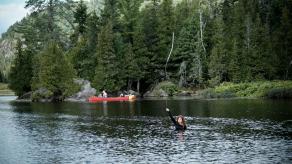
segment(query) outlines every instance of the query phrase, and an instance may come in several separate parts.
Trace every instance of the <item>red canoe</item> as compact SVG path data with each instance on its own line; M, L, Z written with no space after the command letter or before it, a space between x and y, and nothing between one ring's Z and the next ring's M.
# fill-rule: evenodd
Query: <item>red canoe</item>
M131 101L136 99L136 97L134 96L118 97L106 97L108 98L100 97L93 96L89 98L88 101L92 103L106 101Z

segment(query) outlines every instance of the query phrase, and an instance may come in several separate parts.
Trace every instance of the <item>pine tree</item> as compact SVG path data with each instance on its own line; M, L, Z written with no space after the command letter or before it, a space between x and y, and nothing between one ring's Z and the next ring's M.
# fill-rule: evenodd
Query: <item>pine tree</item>
M33 80L33 89L36 90L41 88L45 88L47 89L53 94L54 98L58 98L57 99L53 101L59 101L64 99L65 97L69 96L75 92L77 88L73 81L73 80L76 76L75 70L74 70L72 65L70 63L66 58L61 50L56 43L52 42L48 44L48 45L41 53L39 56L39 66L37 74L33 75L37 77Z
M160 64L161 60L157 60L160 56L159 42L158 29L158 16L159 2L156 0L152 0L151 4L147 5L143 11L141 12L142 16L143 24L142 22L144 37L145 35L145 44L147 48L148 53L147 53L149 60L150 58L149 66L147 72L149 72L149 74L147 74L147 78L148 78L150 83L160 81L164 76L164 70L160 68Z
M102 11L101 12L101 24L102 26L106 26L108 23L112 24L114 33L115 32L120 31L119 13L118 6L118 0L105 0L104 2L104 6Z
M126 47L126 49L124 59L124 67L125 73L127 80L127 90L132 89L132 86L133 82L138 80L142 77L140 77L140 71L141 73L137 60L139 58L136 58L131 44L128 44Z
M83 78L88 79L88 76L86 72L88 71L86 67L86 63L89 59L87 57L88 50L87 49L86 40L83 38L81 38L78 42L76 46L70 50L69 54L71 61L72 64L77 73L77 76Z
M0 83L2 83L6 80L4 80L4 76L1 70L0 72Z
M87 23L86 23L88 16L87 11L87 7L84 3L83 0L80 0L74 12L74 23L78 24L77 25L76 29L75 29L74 33L71 37L73 44L73 45L77 44L84 35L86 31L87 26L86 28Z
M23 50L21 41L19 40L18 39L16 50L16 57L13 65L11 68L11 70L9 76L9 88L10 88L15 92L17 96L21 96L25 93L31 91L32 68L32 55L29 51Z
M74 15L75 21L73 22L77 23L78 27L77 25L77 30L80 35L81 33L81 35L85 33L86 29L86 23L88 15L87 12L87 7L84 3L83 0L80 0L77 7L75 13L74 11Z
M117 68L118 66L116 58L117 58L114 48L114 39L113 26L111 22L108 22L107 26L102 27L98 40L97 59L97 65L95 73L94 82L93 80L95 88L100 89L105 89L109 91L114 91L119 90L121 86L117 85L118 84L117 79L119 76L119 71Z
M94 59L95 58L91 56L95 56L93 52L91 51L95 52L96 46L93 46L94 42L96 45L96 31L92 31L97 29L95 21L99 21L97 20L99 19L93 20L92 19L96 18L95 14L90 17L90 19L89 19L89 15L87 13L87 8L83 1L81 0L78 4L78 5L75 12L74 13L75 23L77 23L77 28L76 28L72 38L75 46L71 49L69 54L70 58L75 70L77 71L77 75L82 78L87 79L92 79L93 73L92 73L95 68L93 63ZM91 41L87 41L87 36L88 38ZM90 28L86 27L90 24ZM92 34L90 35L86 34L88 33ZM89 20L88 23L87 22L88 18Z
M144 0L135 0L137 1L129 0L120 0L119 3L119 9L121 17L120 20L122 31L122 35L125 43L129 43L133 45L133 38L135 26L137 25L137 22L139 18L139 10L140 6L143 1Z
M141 0L134 1L130 0L122 0L120 1L119 2L119 9L121 17L120 19L121 29L122 29L121 33L117 33L116 36L117 36L115 40L115 50L117 53L118 59L120 64L119 65L120 72L121 76L119 76L120 78L119 82L127 83L127 89L132 89L132 87L133 83L140 80L141 73L141 69L138 65L138 59L141 59L134 52L134 43L137 38L134 37L138 36L135 33L136 27L140 25L138 25L139 19L139 15L140 17L139 10L140 6L143 1ZM121 86L126 84L121 84ZM142 54L140 55L144 55L146 54Z
M233 3L233 7L230 12L232 16L233 17L229 18L232 23L230 24L226 24L228 21L225 23L225 27L227 26L231 26L230 28L226 28L225 34L227 34L227 36L231 37L231 39L227 41L226 49L229 54L226 56L230 56L230 62L228 67L229 69L230 80L234 82L240 82L245 80L249 81L251 76L249 75L248 74L249 68L245 66L249 59L248 56L248 51L245 49L244 44L244 37L246 33L246 27L244 23L244 19L243 15L245 15L244 9L242 3L240 2L235 5ZM227 33L231 33L231 35L229 34Z
M159 42L158 44L159 50L157 55L155 55L155 59L156 69L161 70L163 70L164 69L166 60L171 47L172 41L172 34L174 31L174 13L173 4L172 0L163 0L159 7L158 15L158 19L159 21L157 30L158 34Z
M187 24L182 29L177 40L178 43L177 43L176 47L172 61L173 64L172 65L176 67L176 72L182 72L178 70L181 66L182 64L187 66L186 67L186 82L191 85L195 85L199 84L199 85L203 83L202 54L200 41L199 43L198 38L199 33L194 20L193 18L188 20ZM182 77L179 73L178 77Z
M94 77L97 60L96 59L96 54L98 42L98 34L100 31L100 19L95 13L91 13L88 18L87 24L86 37L87 42L86 45L86 50L87 48L86 55L86 59L84 67L85 73L86 71L84 78L88 79L88 80L92 81Z
M62 5L58 4L61 3L60 0L27 0L26 3L25 8L30 8L37 13L41 13L44 8L47 12L43 13L46 17L45 28L47 33L46 34L44 37L47 39L55 39L57 38L56 27L56 22L55 18L57 9L56 8Z
M178 3L174 9L175 21L175 34L179 34L180 31L184 26L187 23L188 19L192 16L194 11L191 6L192 6L192 2L188 0L182 0L182 2Z
M133 46L132 46L135 57L137 64L139 67L136 71L138 76L137 77L137 91L141 90L140 89L140 83L146 83L146 87L145 85L146 88L148 83L148 86L152 81L151 77L147 77L146 75L150 75L150 73L146 71L150 71L149 66L150 58L149 52L145 43L145 34L143 30L143 25L141 20L139 21L138 21L136 26L135 27L133 37Z
M285 5L282 9L280 21L280 26L278 31L277 32L276 49L278 50L277 55L278 60L279 58L278 69L278 73L281 77L279 78L284 79L289 79L287 72L287 69L289 69L289 66L292 60L291 54L292 52L292 46L291 48L292 40L292 22L290 17L292 17L291 7L289 11L288 6ZM291 79L291 74L290 77Z
M223 27L223 21L221 17L219 16L215 18L214 27L215 30L212 39L213 46L211 51L209 65L208 64L209 70L209 74L211 79L210 81L210 85L214 86L219 84L223 81L226 81L227 79L227 74L228 70L227 69L228 63L228 59L226 55L226 51L224 48L224 40L225 42Z
M272 77L274 73L273 68L273 62L277 62L273 55L271 55L272 53L269 37L269 34L266 28L267 28L263 23L262 25L259 14L257 14L254 21L252 26L251 43L251 51L249 52L250 56L251 59L247 65L249 67L250 67L252 77L255 77L253 78L258 80L267 79L271 79L268 77Z
M100 18L93 12L88 15L87 23L86 27L87 26L86 34L88 49L91 51L88 53L92 53L95 54L97 45L98 38L98 34L100 30Z

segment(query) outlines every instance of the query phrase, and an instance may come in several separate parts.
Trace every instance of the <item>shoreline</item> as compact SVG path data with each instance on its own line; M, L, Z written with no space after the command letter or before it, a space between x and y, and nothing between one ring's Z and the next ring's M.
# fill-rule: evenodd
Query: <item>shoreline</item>
M177 88L173 90L169 89L173 87L176 84L165 82L163 82L154 87L155 88L144 93L144 97L140 97L136 100L200 100L206 100L210 101L219 100L249 99L266 99L275 100L279 99L290 100L292 99L292 81L258 81L256 82L237 83L225 82L220 84L212 88L199 89L185 88ZM0 91L0 96L16 96L13 92L7 88L7 83ZM80 98L76 98L68 97L63 100L65 102L81 102L85 103L89 101L87 101L86 97ZM17 99L14 101L23 102L32 102L32 99ZM50 102L50 99L40 99L39 103L40 102ZM151 93L146 96L147 92ZM28 97L22 97L25 98L30 98Z
M254 97L240 97L222 98L200 98L197 96L184 96L180 97L177 96L173 97L155 97L139 98L135 101L152 101L171 100L182 100L180 101L189 100L198 100L209 101L226 100L288 100L286 99L270 99ZM17 99L17 96L13 95L0 95L0 97L5 96L12 97L16 97L15 101L14 99L13 101L16 102L33 102L32 100L24 99ZM80 103L96 104L95 103L91 103L87 101L81 100L71 100L73 99L67 100L66 99L63 101L59 103L65 102ZM44 101L40 101L36 103L55 103L57 102ZM126 101L121 101L124 102L128 102Z

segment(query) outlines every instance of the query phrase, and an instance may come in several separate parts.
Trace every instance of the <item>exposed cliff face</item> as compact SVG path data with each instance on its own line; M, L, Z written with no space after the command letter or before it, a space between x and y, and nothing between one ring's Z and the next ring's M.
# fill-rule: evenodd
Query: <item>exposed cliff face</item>
M12 38L8 37L6 38L4 38L0 39L0 71L7 77L9 71L12 63L14 59L15 55L16 38Z

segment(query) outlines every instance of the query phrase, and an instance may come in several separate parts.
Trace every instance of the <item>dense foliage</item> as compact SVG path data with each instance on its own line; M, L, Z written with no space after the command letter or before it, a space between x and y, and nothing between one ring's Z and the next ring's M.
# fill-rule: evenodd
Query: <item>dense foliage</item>
M76 86L73 81L75 77L75 71L72 66L70 62L66 59L61 49L54 43L49 43L47 47L40 53L38 59L37 57L38 63L38 69L34 76L32 84L34 90L41 89L39 88L44 88L48 90L56 99L56 101L62 100L67 96L69 96L73 94L76 90Z
M199 92L199 96L203 97L204 98L225 98L238 97L259 98L259 97L275 99L286 98L292 98L292 82L290 81L258 81L258 82L236 83L227 82L223 83L218 86L211 88L206 89Z
M34 58L33 62L27 61L34 70L34 78L45 78L45 82L39 79L38 83L34 83L33 88L40 86L47 87L54 92L60 92L52 86L65 88L65 83L58 84L60 78L64 78L62 72L70 72L66 78L71 78L72 72L70 65L74 67L78 76L92 81L96 89L106 89L110 91L117 91L123 89L132 89L140 91L144 91L151 86L165 80L169 80L183 87L196 87L215 86L223 82L247 82L261 80L287 80L292 78L292 70L289 70L292 63L292 0L225 0L221 1L205 0L183 0L179 1L167 0L152 0L148 1L138 0L105 0L99 12L95 10L88 10L88 5L82 1L78 2L55 0L28 0L26 6L33 9L34 13L21 24L18 32L23 34L26 51L33 52ZM41 77L43 71L52 65L59 67L57 63L64 66L55 73L51 72L46 74L47 77ZM165 73L165 64L170 50L173 31L175 35L174 49ZM11 74L12 79L22 74L23 69L15 65ZM29 84L22 90L16 89L17 83L11 83L11 88L20 94L29 90ZM44 49L48 42L53 40L58 45ZM68 26L64 27L60 26L60 20L66 20ZM49 79L55 81L57 84L46 84ZM66 60L62 54L60 48L66 52ZM62 64L61 62L69 61L72 63ZM41 63L36 62L40 57ZM61 91L67 93L67 89ZM72 13L70 18L68 13Z
M20 40L19 40L16 47L17 51L16 57L13 64L11 68L11 71L9 77L9 87L14 91L17 96L20 96L27 92L31 91L31 87L32 69L32 62L31 53L27 50L23 50L22 45Z

